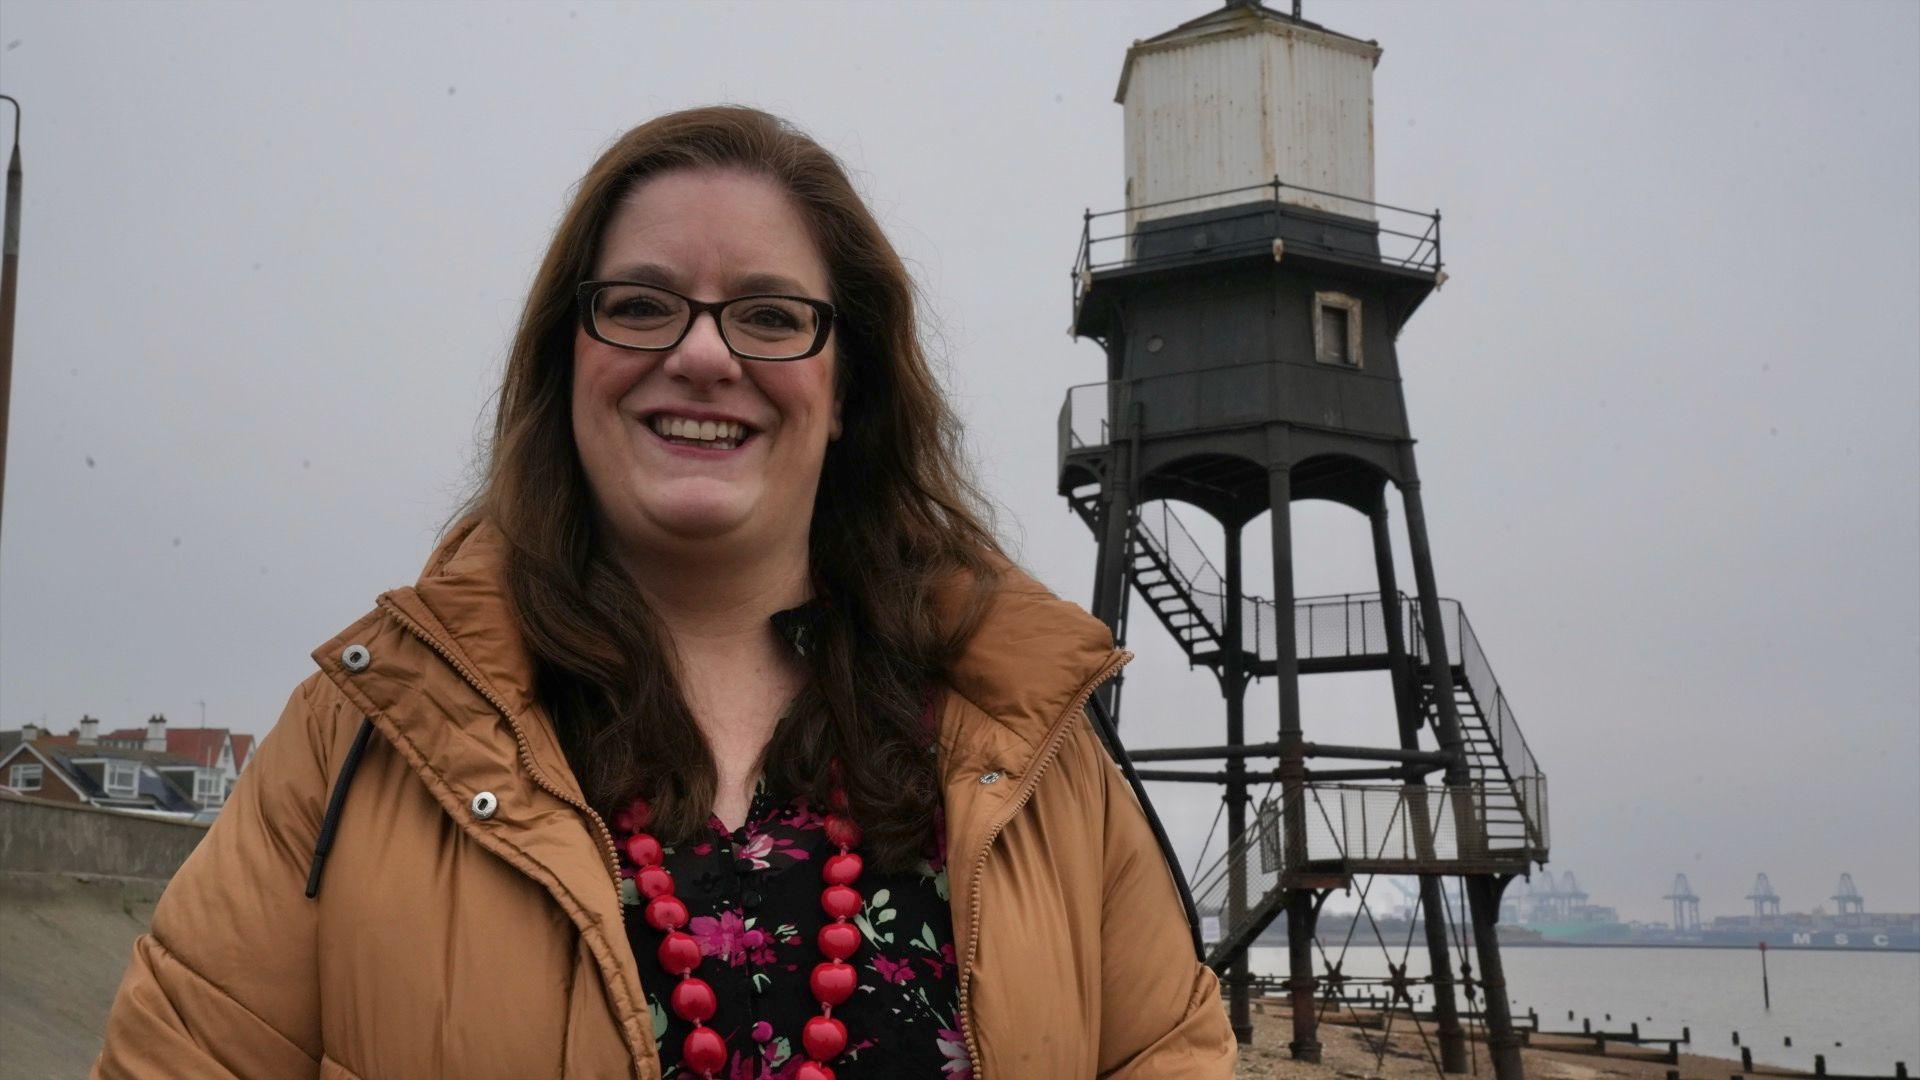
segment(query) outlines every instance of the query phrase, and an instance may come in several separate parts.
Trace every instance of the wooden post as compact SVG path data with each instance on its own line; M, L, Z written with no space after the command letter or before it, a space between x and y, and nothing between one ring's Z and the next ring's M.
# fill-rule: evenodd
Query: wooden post
M1770 1011L1770 986L1767 968L1767 943L1763 940L1758 943L1762 967L1763 983L1763 1002L1764 1008Z

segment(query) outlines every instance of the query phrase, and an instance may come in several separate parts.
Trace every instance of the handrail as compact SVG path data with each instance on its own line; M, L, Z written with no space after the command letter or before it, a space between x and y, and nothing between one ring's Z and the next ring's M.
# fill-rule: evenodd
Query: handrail
M1148 209L1153 209L1257 190L1293 190L1401 213L1425 217L1438 217L1439 211L1423 211L1283 181L1276 175L1271 179L1254 184L1146 203L1131 204L1111 210L1095 212L1088 210L1086 216L1088 220Z
M1495 832L1487 824L1485 789L1470 786L1324 783L1309 782L1303 786L1298 808L1304 820L1290 823L1285 799L1270 796L1257 807L1247 830L1193 877L1192 895L1199 912L1244 919L1263 909L1261 900L1286 883L1290 841L1306 863L1338 862L1354 873L1446 873L1461 866L1514 865L1532 862L1542 853L1525 838ZM1222 925L1222 940L1234 937L1239 927Z
M1073 306L1077 312L1095 271L1129 267L1142 267L1182 260L1187 256L1170 254L1142 259L1133 241L1156 230L1142 227L1136 216L1142 212L1189 204L1198 204L1256 192L1268 193L1266 198L1246 201L1248 212L1229 215L1219 221L1241 220L1286 205L1283 193L1294 192L1375 210L1375 217L1399 215L1425 222L1416 233L1414 222L1406 222L1406 228L1395 228L1396 221L1363 220L1370 234L1411 242L1403 252L1373 251L1369 257L1383 264L1440 278L1444 265L1441 243L1441 214L1438 209L1428 212L1283 181L1278 175L1266 182L1099 211L1085 210L1076 258L1071 269ZM1269 234L1245 239L1212 249L1215 254L1261 251L1281 236L1268 229ZM1127 214L1131 225L1122 232L1095 236L1092 226L1096 220ZM1361 254L1295 238L1287 242L1306 250L1320 250L1352 258ZM1100 262L1094 248L1116 241L1124 242L1122 256Z

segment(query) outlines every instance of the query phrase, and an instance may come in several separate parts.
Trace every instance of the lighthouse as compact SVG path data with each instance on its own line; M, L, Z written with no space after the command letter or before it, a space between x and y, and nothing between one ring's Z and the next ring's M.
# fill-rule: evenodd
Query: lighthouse
M1224 976L1234 1030L1249 1039L1247 946L1276 920L1287 928L1294 1057L1319 1060L1315 998L1329 973L1316 963L1314 937L1323 902L1372 875L1415 875L1444 1070L1468 1069L1459 997L1485 1016L1493 1065L1502 1079L1521 1075L1494 925L1505 885L1548 859L1546 782L1461 604L1439 593L1403 390L1399 331L1445 281L1440 213L1385 202L1374 189L1373 75L1382 47L1288 13L1237 0L1129 48L1115 92L1124 122L1125 206L1085 214L1073 275L1072 334L1102 347L1103 377L1069 388L1059 416L1058 489L1096 538L1093 610L1124 642L1130 616L1142 605L1221 687L1224 741L1130 754L1144 781L1221 785L1228 844L1218 863L1198 869L1194 900L1219 928L1207 959ZM1329 500L1369 519L1376 580L1334 597L1296 596L1291 507L1302 499ZM1372 672L1391 685L1394 709L1364 720L1379 738L1363 746L1320 743L1300 705L1300 680L1317 674ZM1244 591L1242 532L1264 514L1269 525L1272 597ZM1244 704L1250 690L1276 695L1277 730L1248 732ZM1468 928L1450 925L1444 894L1465 892L1477 973L1456 954ZM1224 546L1208 551L1182 523L1201 513L1219 523ZM1410 593L1395 578L1396 535L1415 573ZM1101 690L1108 713L1124 724L1119 683Z

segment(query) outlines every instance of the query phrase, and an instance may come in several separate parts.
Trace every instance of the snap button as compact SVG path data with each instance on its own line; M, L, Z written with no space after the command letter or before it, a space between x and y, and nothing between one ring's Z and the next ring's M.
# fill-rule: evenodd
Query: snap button
M370 651L363 645L355 643L346 647L341 654L341 661L348 670L356 673L364 670L370 665L371 659Z
M980 776L979 781L982 785L992 784L1001 779L1001 773L997 771L990 771Z
M488 820L494 815L498 807L497 797L491 791L481 791L473 796L470 803L470 809L475 818L479 820Z

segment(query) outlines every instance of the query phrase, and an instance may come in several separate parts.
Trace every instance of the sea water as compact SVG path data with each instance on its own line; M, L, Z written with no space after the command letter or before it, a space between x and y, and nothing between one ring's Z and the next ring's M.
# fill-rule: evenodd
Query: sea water
M1636 1021L1645 1036L1677 1037L1689 1026L1693 1040L1682 1052L1737 1058L1741 1048L1731 1040L1735 1031L1760 1063L1812 1070L1814 1054L1825 1054L1828 1072L1891 1077L1897 1060L1920 1074L1920 953L1878 953L1774 949L1766 953L1772 1006L1764 1005L1758 949L1515 947L1502 951L1510 997L1519 1015L1534 1007L1544 1031L1580 1030L1582 1019L1590 1019L1595 1030L1624 1031ZM1388 959L1377 942L1362 948L1357 938L1341 967L1347 976L1386 976ZM1424 977L1428 970L1423 942L1389 941L1393 964L1406 959L1408 976ZM1250 968L1255 974L1284 976L1288 970L1285 948L1250 948ZM1423 986L1414 992L1426 1008L1431 1004ZM1326 942L1329 957L1339 954L1339 942Z

